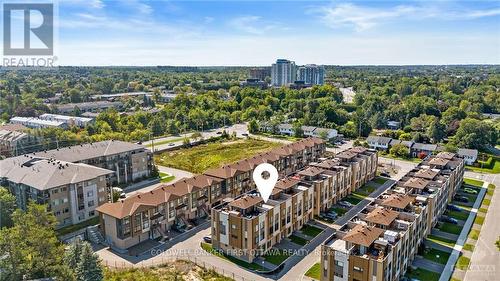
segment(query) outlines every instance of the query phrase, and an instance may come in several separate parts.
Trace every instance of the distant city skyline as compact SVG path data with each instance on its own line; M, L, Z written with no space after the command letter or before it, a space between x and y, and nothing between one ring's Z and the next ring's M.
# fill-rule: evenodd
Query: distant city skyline
M279 58L288 58L300 65L308 64L329 65L406 65L429 64L500 64L500 3L493 1L474 2L470 1L355 1L351 2L299 1L253 1L131 1L70 0L60 1L57 21L58 37L56 48L59 65L117 66L121 65L134 66L172 65L177 66L269 66Z

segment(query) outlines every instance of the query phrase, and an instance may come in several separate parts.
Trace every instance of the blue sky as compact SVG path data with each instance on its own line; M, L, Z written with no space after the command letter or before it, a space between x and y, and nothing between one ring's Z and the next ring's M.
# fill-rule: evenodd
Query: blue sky
M278 57L291 59L300 64L310 63L344 65L373 64L441 64L500 63L500 5L498 1L363 1L342 2L338 1L148 1L61 0L59 4L58 31L58 54L60 65L269 65Z

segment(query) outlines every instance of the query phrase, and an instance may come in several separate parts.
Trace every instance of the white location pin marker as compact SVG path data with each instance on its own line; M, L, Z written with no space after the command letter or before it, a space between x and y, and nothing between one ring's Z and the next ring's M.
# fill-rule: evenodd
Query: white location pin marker
M267 163L262 163L255 168L253 172L253 179L261 196L265 203L267 202L278 179L278 172L276 168L272 165Z

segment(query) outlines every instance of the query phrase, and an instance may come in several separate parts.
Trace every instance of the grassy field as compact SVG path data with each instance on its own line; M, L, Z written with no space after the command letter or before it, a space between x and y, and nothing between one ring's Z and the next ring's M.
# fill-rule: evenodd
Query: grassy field
M419 280L428 281L438 281L440 277L440 275L441 274L430 271L423 269L419 268L415 270L413 270L409 273L407 273L407 276L410 278L414 278Z
M456 267L462 270L467 270L468 267L470 262L470 258L464 256L460 256L458 260L457 259Z
M350 203L354 205L356 205L363 200L366 196L365 196L358 194L352 193L354 194L349 195L342 200Z
M169 182L175 179L175 176L160 172L159 171L160 181L160 182L164 183Z
M202 242L201 244L201 248L207 252L219 257L227 260L232 262L237 265L253 270L263 270L264 268L258 264L254 263L248 263L244 261L228 255L223 254L223 253L212 248L210 244Z
M436 243L446 246L451 247L453 248L455 244L456 241L455 241L448 239L440 237L433 235L428 235L427 238L429 240Z
M304 275L314 279L319 280L320 279L321 269L320 263L315 263Z
M496 159L498 158L493 158L492 161L492 167L488 168L483 168L471 166L466 166L466 168L476 172L492 173L496 174L500 173L500 160Z
M448 259L450 255L450 253L449 253L434 249L431 249L424 254L423 253L423 257L428 260L438 263L443 264L443 265L446 264Z
M445 232L453 234L459 235L463 227L454 224L448 223L442 223L438 229L444 232Z
M277 249L273 248L269 250L263 257L266 261L271 263L275 265L279 265L285 260L289 257L291 256L289 252L291 251L284 251L280 249Z
M472 252L474 249L474 245L469 244L465 244L463 247L463 250L470 251Z
M464 183L478 187L482 187L483 183L483 181L477 180L476 179L464 178Z
M282 144L253 139L242 140L223 142L217 142L205 144L189 148L184 148L174 151L166 152L155 157L155 162L160 165L184 170L195 173L201 173L211 168L216 168L226 164L232 163L242 159L251 157L261 152L265 152Z
M307 240L303 238L292 234L290 237L289 237L292 242L299 245L303 245L302 246L307 244L308 240Z
M232 279L219 274L212 270L205 269L193 263L185 261L175 261L170 263L158 266L146 268L133 268L116 270L112 270L105 268L104 273L104 280L113 281L131 280L138 281L148 281L171 280L188 280L221 281L229 281L234 279Z
M301 230L302 233L309 236L314 237L315 237L323 231L324 230L313 226L307 225L305 225Z
M468 237L475 240L479 240L478 239L480 233L480 230L478 230L472 229L469 233Z
M348 210L338 207L334 207L329 210L332 210L337 213L337 214L339 217L344 215L347 211Z
M450 217L454 218L458 220L463 220L463 221L467 220L468 217L470 213L469 211L464 210L460 212L456 211L446 210L445 215L446 215Z

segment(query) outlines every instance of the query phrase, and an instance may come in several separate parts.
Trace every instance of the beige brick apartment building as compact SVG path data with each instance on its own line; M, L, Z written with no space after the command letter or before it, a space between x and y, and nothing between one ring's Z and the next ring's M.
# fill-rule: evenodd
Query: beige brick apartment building
M333 236L322 245L321 266L321 281L331 280L338 281L347 280L351 281L355 280L364 281L380 280L387 281L398 280L403 276L415 257L418 248L432 228L463 181L464 167L464 161L451 153L443 152L424 161L411 171L391 188L381 195L344 226Z

